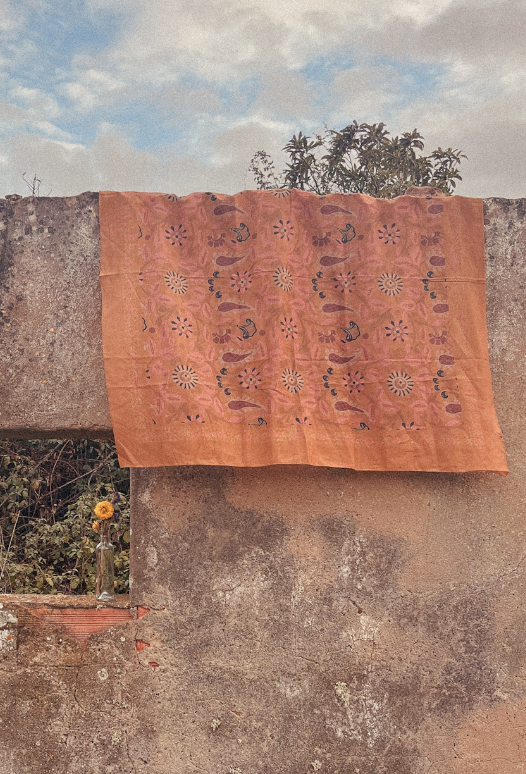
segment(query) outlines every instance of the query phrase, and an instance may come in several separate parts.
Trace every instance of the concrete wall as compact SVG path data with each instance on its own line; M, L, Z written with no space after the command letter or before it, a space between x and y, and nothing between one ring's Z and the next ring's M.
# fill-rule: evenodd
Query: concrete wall
M522 774L526 769L526 528L524 524L526 324L524 315L526 200L486 201L489 336L496 407L505 438L511 475L384 474L286 466L260 469L193 468L132 470L132 580L130 618L116 624L92 618L83 638L65 613L24 613L38 602L5 597L0 692L0 716L9 720L0 736L0 774L129 772L155 774L308 774ZM6 311L0 346L11 353L0 423L4 436L110 433L102 371L96 278L96 199L86 194L67 200L27 200L10 204L3 263L6 286L1 307ZM91 331L78 347L72 328L64 335L50 313L34 300L56 281L75 299L76 330ZM43 241L24 230L30 216L43 221L55 230L54 280L33 264L51 261ZM48 327L55 329L54 348L34 349L32 337L44 332L43 313ZM66 238L70 220L80 212L78 249ZM34 385L46 366L59 381L51 387ZM23 284L37 275L29 304ZM56 306L55 317L70 325L66 311ZM89 388L72 377L89 371ZM73 608L68 598L48 603ZM19 384L29 385L30 400Z
M0 596L0 774L108 774L132 774L149 769L140 767L140 749L146 729L139 727L134 708L141 705L144 689L154 677L148 664L141 666L136 644L140 622L135 611L130 611L128 598L119 598L111 608L97 610L94 598L18 596Z
M98 215L98 193L85 193L75 197L61 198L25 198L15 202L0 199L0 389L2 398L0 408L0 431L4 437L26 438L39 437L112 437L103 370L101 324L101 297L98 277L100 249Z

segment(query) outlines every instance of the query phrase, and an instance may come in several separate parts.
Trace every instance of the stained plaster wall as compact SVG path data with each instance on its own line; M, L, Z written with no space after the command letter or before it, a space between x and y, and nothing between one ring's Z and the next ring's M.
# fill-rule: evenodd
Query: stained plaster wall
M74 610L71 600L50 600L45 615L37 614L38 601L5 597L0 615L1 672L0 691L0 774L39 772L118 772L238 774L324 774L518 774L526 771L526 532L524 524L525 422L523 407L526 356L524 306L526 227L526 200L486 200L489 340L496 407L506 443L510 475L385 474L286 466L259 469L191 468L132 470L132 582L129 618L110 626L88 600L77 602L91 617L83 636L65 616L52 614L56 604ZM102 370L97 265L97 198L93 193L71 198L4 202L1 353L7 353L0 420L3 436L111 434Z

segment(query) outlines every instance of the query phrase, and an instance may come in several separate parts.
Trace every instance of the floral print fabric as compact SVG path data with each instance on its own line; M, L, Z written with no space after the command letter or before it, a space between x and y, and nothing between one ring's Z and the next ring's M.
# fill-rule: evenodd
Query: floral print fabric
M382 201L361 195L332 194L322 197L305 191L248 191L232 196L198 192L181 198L159 194L102 192L100 198L104 357L110 409L120 461L122 466L307 464L371 470L409 470L432 471L507 470L502 439L493 407L485 319L485 278L482 201L458 197L431 199L406 196Z

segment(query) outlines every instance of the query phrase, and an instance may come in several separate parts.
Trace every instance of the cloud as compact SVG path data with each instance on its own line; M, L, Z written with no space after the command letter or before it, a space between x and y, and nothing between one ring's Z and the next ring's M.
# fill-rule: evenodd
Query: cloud
M125 14L135 13L140 5L140 0L118 0L118 2L115 0L85 0L87 10L91 12L105 11L118 12Z
M261 79L258 94L252 106L253 110L269 116L278 117L290 123L297 125L312 118L316 96L314 90L303 75L297 72L289 72L285 70L275 70L264 75Z
M394 127L398 132L404 127L418 126L426 141L425 153L439 146L443 147L450 146L463 151L469 157L461 163L460 170L463 180L456 189L459 194L478 197L498 196L509 198L525 196L526 158L522 149L522 139L526 134L526 113L524 102L518 101L515 96L503 94L482 103L465 103L452 97L436 102L422 100L404 111L399 117L399 124Z
M294 132L312 133L324 126L338 129L352 121L385 122L394 134L417 127L425 135L427 153L437 145L459 147L471 157L461 165L465 179L458 191L478 195L521 195L524 173L522 146L526 119L526 5L520 0L371 0L328 4L325 0L177 0L85 0L69 19L66 0L0 0L1 67L12 72L1 81L0 132L5 136L1 154L9 160L1 171L10 186L19 184L21 172L35 170L59 192L101 187L187 192L201 188L232 192L254 183L247 169L254 152L263 148L276 155L276 166L282 166L281 148ZM44 8L47 20L55 13L61 25L60 50L44 43L37 32Z
M125 82L106 71L89 68L81 73L77 81L63 83L59 89L72 101L75 108L81 112L89 112L94 110L109 101L115 101L118 97L118 93L125 89Z
M34 127L45 135L51 137L68 141L72 139L72 135L68 132L61 129L52 123L48 121L34 121Z
M359 122L378 122L386 119L390 107L400 96L400 76L395 67L387 65L363 67L358 66L339 72L335 77L329 89L329 98L337 107L334 113L335 120L340 124L350 123L351 117Z
M20 14L16 12L15 5L9 0L0 0L0 33L10 33L16 30L22 25L23 21Z
M51 95L37 88L29 88L16 83L10 90L9 95L15 103L21 103L25 105L27 114L39 118L44 116L48 119L60 116L60 108L55 98Z
M57 102L52 96L36 88L28 88L17 83L6 89L10 102L0 103L0 133L11 134L21 130L35 131L54 138L64 140L72 139L71 134L49 119L60 119L61 111Z
M277 155L282 146L280 137L284 130L283 125L260 119L228 128L218 133L205 154L189 153L181 154L175 145L166 145L158 148L155 154L136 149L116 127L102 124L99 136L89 146L21 132L5 141L6 170L2 173L0 196L13 192L28 193L21 176L25 171L30 178L35 174L42 180L41 190L46 193L50 188L53 195L73 195L84 190L137 190L169 192L184 195L196 190L210 190L231 193L255 186L252 175L248 170L251 158L258 149L265 148Z
M268 120L256 115L238 122L215 137L212 146L215 151L212 162L217 165L223 165L227 163L236 163L241 170L248 168L251 158L257 150L264 148L272 148L281 136L290 134L293 129L292 125Z
M184 121L188 121L188 114L217 114L221 112L223 107L221 99L216 90L205 87L177 84L163 85L155 95L150 94L149 99L161 113L176 120L180 118Z
M78 60L73 64L80 69L98 65L137 83L149 83L151 87L179 80L182 73L190 73L211 83L229 78L244 79L251 75L275 71L279 69L298 70L316 57L350 48L360 52L361 40L368 31L388 31L398 18L409 30L430 23L453 0L393 0L387 5L381 0L370 0L361 4L341 3L328 4L323 0L180 0L175 7L171 0L128 1L120 33L102 58ZM111 2L104 0L91 0L91 7L111 8Z
M16 128L21 126L25 123L26 111L22 108L12 104L3 102L0 102L0 132L9 132Z
M372 47L395 55L397 51L403 50L408 57L431 59L451 59L472 62L485 67L498 60L524 65L526 58L524 39L526 32L526 7L522 0L477 0L459 0L437 14L424 25L408 24L398 20L373 37L368 35L368 44Z
M35 173L42 181L42 190L51 189L53 195L73 195L84 190L155 190L155 183L158 177L158 162L152 154L134 149L119 130L109 127L89 146L46 138L28 133L22 133L11 138L4 144L10 172L2 180L4 189L0 195L15 192L25 193L22 175L25 171L30 177Z

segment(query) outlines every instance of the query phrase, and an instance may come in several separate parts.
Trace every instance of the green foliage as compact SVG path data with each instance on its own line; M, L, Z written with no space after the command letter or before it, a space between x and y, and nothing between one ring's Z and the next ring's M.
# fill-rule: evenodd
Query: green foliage
M458 170L462 158L467 157L458 150L438 148L427 156L423 155L424 144L422 135L416 130L392 137L383 123L371 125L354 121L340 131L328 130L311 138L301 133L293 136L283 149L288 154L289 162L283 171L278 173L271 157L264 151L258 151L252 159L250 167L258 189L293 188L311 191L323 195L334 192L367 194L379 198L391 198L401 195L411 186L433 186L450 195L461 177Z
M94 519L93 508L99 500L112 500L116 491L121 499L115 506L117 518L111 525L111 538L115 548L116 593L127 593L129 569L129 471L119 468L113 443L97 441L51 441L0 441L0 593L93 594L95 590L95 548L99 537L92 527Z

